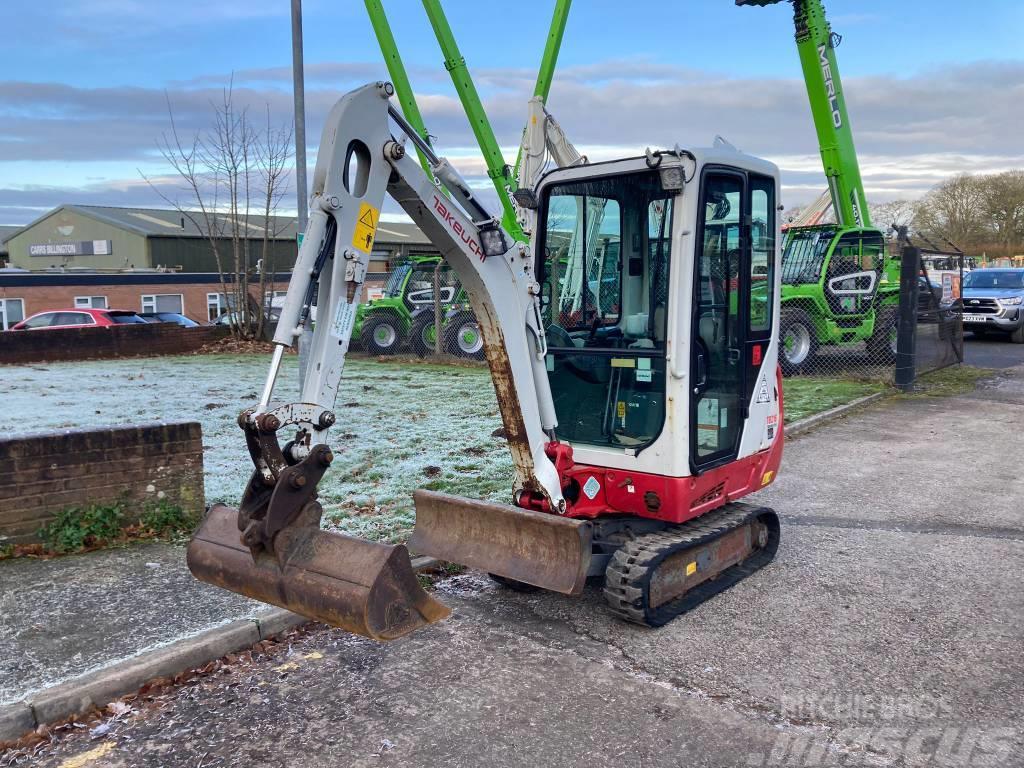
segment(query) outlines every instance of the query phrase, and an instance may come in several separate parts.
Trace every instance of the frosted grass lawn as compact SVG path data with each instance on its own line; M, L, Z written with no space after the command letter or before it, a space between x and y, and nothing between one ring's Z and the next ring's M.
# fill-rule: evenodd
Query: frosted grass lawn
M336 459L319 486L328 526L366 538L398 542L407 536L415 521L411 495L416 488L444 491L480 499L507 502L511 495L513 471L505 440L491 435L501 424L493 389L487 368L445 366L349 359L337 402L338 422L329 435ZM157 421L199 420L203 427L206 502L237 503L252 470L242 433L235 422L241 409L256 404L268 366L269 355L201 355L8 366L0 368L6 388L0 428L7 436L36 431ZM799 378L786 380L787 422L878 390L879 386ZM297 396L297 357L287 356L276 392L279 400Z
M440 490L496 501L508 501L514 474L505 441L491 434L502 425L487 369L379 362L349 359L337 402L338 422L329 435L336 459L319 486L330 526L363 537L392 541L406 538L415 521L411 493L416 488ZM47 430L158 421L198 420L203 426L206 501L236 504L253 468L236 420L239 412L257 401L270 359L262 355L202 355L189 356L4 366L5 406L0 415L0 428L6 435ZM276 392L279 399L297 396L297 357L287 356Z

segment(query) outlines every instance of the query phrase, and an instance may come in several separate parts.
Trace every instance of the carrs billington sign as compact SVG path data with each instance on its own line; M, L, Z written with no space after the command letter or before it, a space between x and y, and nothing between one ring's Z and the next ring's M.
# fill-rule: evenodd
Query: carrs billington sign
M45 257L50 256L108 255L112 254L112 240L92 240L86 241L29 244L29 255Z

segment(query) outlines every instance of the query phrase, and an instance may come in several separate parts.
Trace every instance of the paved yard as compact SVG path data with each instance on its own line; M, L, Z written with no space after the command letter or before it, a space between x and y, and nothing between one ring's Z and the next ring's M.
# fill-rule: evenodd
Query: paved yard
M1015 451L978 453L974 445L1014 445L1024 411L1024 369L970 395L948 399L893 399L789 442L779 480L760 499L777 507L783 519L783 541L775 564L663 629L651 631L617 622L603 613L599 591L591 587L581 599L509 592L473 572L440 582L440 597L454 608L453 618L387 646L325 629L316 630L267 657L200 680L99 730L63 739L32 763L52 767L79 756L79 765L128 766L420 766L909 766L1024 765L1024 659L1020 652L1024 630L1024 485Z

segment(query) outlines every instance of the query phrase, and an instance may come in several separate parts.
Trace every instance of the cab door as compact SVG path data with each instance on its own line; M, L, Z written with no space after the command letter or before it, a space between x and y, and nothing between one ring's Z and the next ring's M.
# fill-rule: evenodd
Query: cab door
M690 461L693 472L698 473L735 459L747 413L747 396L745 354L748 336L746 319L750 286L750 233L746 174L712 167L704 170L702 181L702 200L698 213L698 232L694 264L694 290L692 299L691 346Z

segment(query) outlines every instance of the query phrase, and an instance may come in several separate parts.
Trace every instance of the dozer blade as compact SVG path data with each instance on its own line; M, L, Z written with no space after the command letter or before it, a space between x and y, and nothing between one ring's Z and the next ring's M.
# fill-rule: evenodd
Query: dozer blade
M419 489L414 492L416 523L409 545L415 552L483 570L493 574L565 594L579 594L584 587L591 558L592 525L588 522L501 504L478 501Z
M406 547L380 544L324 531L314 526L289 526L280 531L274 539L274 554L264 552L255 557L240 539L237 510L225 505L213 505L187 548L188 567L198 579L366 637L388 641L449 616L450 610L423 591L412 569Z

